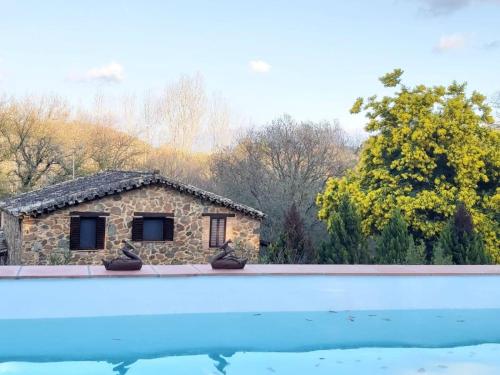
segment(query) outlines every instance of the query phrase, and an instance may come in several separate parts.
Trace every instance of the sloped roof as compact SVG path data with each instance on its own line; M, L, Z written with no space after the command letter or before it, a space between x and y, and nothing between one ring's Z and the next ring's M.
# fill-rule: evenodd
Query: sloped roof
M135 189L148 185L162 185L181 192L242 213L260 219L265 217L264 213L251 207L237 203L229 199L193 186L175 181L153 172L127 171L114 170L98 173L90 176L82 177L64 182L55 184L33 191L17 195L0 202L0 209L16 216L36 216L70 206Z

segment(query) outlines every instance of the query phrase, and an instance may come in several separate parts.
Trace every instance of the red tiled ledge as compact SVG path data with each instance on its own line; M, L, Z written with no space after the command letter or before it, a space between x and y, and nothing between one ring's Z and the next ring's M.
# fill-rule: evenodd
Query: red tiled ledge
M439 266L381 265L266 265L252 264L248 265L242 270L212 270L209 264L195 264L191 265L146 265L139 271L106 271L103 266L0 266L0 279L45 278L77 278L110 277L164 277L187 276L211 276L234 275L252 276L279 275L317 275L346 276L447 276L470 275L500 275L500 265Z

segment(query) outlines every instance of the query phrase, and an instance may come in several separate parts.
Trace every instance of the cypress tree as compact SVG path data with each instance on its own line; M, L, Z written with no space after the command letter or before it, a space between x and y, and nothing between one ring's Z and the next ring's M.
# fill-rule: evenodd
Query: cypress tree
M277 241L269 246L267 253L263 260L268 263L290 264L311 262L313 259L313 251L310 239L306 232L303 220L294 202L287 211L284 216L283 228L282 233Z
M360 264L369 263L370 259L361 228L361 219L354 204L351 201L347 194L343 194L337 211L333 213L328 222L328 231L330 235L329 242L323 244L320 250L319 259L321 263L346 264Z
M451 256L453 263L458 264L487 264L491 262L486 254L484 243L482 237L474 231L474 227L472 217L464 204L460 202L457 206L456 211L453 217L443 229L439 237L437 245L442 249L444 256Z
M411 245L414 246L412 237L408 230L408 226L399 210L395 210L387 225L383 229L378 239L376 247L377 262L383 264L405 264L407 253Z

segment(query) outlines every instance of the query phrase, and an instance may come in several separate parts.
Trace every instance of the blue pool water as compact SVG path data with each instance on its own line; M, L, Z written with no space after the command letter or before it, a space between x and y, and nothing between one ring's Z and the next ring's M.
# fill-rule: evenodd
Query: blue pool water
M147 375L152 374L312 374L356 375L360 374L419 375L425 374L474 375L500 375L500 278L496 277L373 277L369 278L343 277L238 277L232 278L196 277L174 279L22 280L0 281L0 374L32 375L101 374Z
M477 310L338 311L322 312L195 314L27 320L0 320L0 374L157 374L161 373L178 374L358 374L366 373L403 374L435 373L440 374L500 374L500 310L496 309Z

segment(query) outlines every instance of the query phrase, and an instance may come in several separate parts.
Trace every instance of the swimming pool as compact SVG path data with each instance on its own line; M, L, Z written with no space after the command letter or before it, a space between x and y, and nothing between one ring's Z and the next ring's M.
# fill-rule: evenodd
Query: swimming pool
M0 374L238 374L468 374L491 375L500 373L500 276L310 276L241 276L47 279L0 280Z

